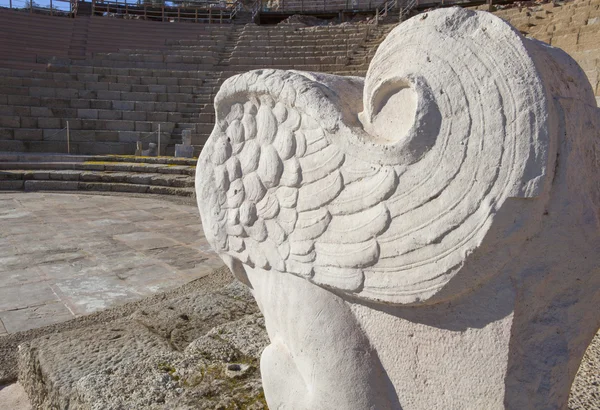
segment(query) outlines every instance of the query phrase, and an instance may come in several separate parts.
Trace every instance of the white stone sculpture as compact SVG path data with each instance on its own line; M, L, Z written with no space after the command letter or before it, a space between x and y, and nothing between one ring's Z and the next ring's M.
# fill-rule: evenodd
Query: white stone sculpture
M261 369L267 402L272 409L564 409L581 357L600 324L600 113L585 74L565 52L523 36L492 14L452 8L419 15L395 28L378 49L365 79L295 71L257 70L227 79L215 99L217 124L199 159L196 183L198 203L207 239L239 279L251 288L265 319L271 344L262 354Z

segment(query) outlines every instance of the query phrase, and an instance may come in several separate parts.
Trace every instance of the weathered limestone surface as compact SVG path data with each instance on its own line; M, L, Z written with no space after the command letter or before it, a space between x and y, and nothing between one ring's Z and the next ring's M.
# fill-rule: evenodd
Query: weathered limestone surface
M133 314L116 320L66 331L47 334L43 337L23 343L19 346L19 381L25 389L34 408L39 409L200 409L233 408L266 409L258 367L260 353L268 342L264 328L264 321L246 288L240 284L230 284L230 272L224 267L209 276L173 295L163 295L163 300L139 307Z
M193 158L194 148L191 144L192 144L192 139L191 130L183 130L182 133L182 144L175 144L175 157Z
M365 79L293 71L257 70L226 80L215 100L217 124L199 160L196 184L198 202L207 238L236 276L251 288L263 314L271 343L262 354L261 373L269 407L297 409L365 408L564 409L578 365L600 322L596 306L600 301L600 187L598 176L600 149L600 113L584 73L565 52L522 37L515 29L490 14L452 8L418 16L397 27L380 46Z
M58 380L53 374L68 374L74 356L72 350L58 348L61 343L77 347L78 360L89 364L85 369L75 365L75 373L69 377L60 377L60 382L49 384L43 389L35 389L33 396L41 409L48 408L52 403L42 397L52 396L55 403L72 403L84 396L83 408L92 409L138 408L142 402L140 398L144 397L145 405L140 408L188 409L218 408L219 404L224 406L256 400L246 408L264 409L264 401L260 393L260 376L255 367L242 372L239 378L232 374L234 382L230 382L227 367L246 355L240 366L258 362L261 351L269 342L260 314L250 314L240 319L230 315L232 321L217 326L187 345L182 353L174 353L170 345L161 344L165 350L151 348L143 364L132 366L132 360L120 360L120 356L138 358L144 354L139 351L137 344L120 342L123 349L118 356L102 355L105 360L98 360L97 347L89 343L90 338L87 330L91 325L93 334L107 340L105 349L109 349L117 343L114 339L107 338L104 334L115 336L115 330L138 326L137 319L144 310L144 323L153 323L155 328L166 329L167 323L176 328L179 335L183 334L181 326L184 322L177 316L188 310L188 303L181 300L197 302L201 296L208 303L214 303L212 294L231 281L229 271L225 269L174 291L137 302L79 318L71 322L0 338L0 352L8 338L21 336L21 383L37 385L41 380ZM595 407L600 397L600 334L590 345L574 383L569 401L569 410L588 410ZM9 403L10 410L31 410L18 393L21 388L17 385L2 386L0 381L0 403ZM203 368L211 368L210 376L199 384L185 382L202 373ZM253 304L250 292L238 292L235 299ZM217 308L227 316L231 305L219 303ZM47 335L46 341L27 344L22 340L31 340ZM135 336L143 341L148 334L144 331ZM165 316L164 306L175 308ZM231 384L238 384L238 391L230 391ZM107 369L112 369L109 375L101 373ZM39 348L34 352L29 349L34 345ZM97 382L91 375L101 375ZM78 379L85 380L85 384L77 384ZM4 360L4 366L14 365ZM176 344L181 346L181 337ZM203 322L200 327L207 328Z

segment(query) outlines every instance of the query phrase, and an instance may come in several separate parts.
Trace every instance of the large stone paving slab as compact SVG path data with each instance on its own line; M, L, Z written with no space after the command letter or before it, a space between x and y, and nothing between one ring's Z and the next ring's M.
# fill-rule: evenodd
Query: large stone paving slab
M63 321L174 288L207 274L221 264L204 237L197 209L194 204L187 204L160 197L150 197L49 193L2 193L0 197L0 335L13 333Z

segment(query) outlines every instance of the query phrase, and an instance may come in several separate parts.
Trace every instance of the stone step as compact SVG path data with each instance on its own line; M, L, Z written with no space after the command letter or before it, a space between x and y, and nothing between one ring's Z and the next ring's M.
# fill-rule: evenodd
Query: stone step
M171 174L195 176L195 165L182 165L170 164L168 167L163 164L141 163L106 161L96 161L92 160L81 162L64 162L60 161L46 162L35 161L33 162L26 162L22 161L18 162L8 161L4 162L0 160L0 172L6 170L11 170L32 171L36 172L66 170L91 171L132 172L159 174Z
M72 117L48 117L0 116L0 128L30 129L41 128L48 130L57 130L68 127L72 130L121 131L128 131L151 132L158 131L160 125L161 132L168 134L177 126L181 128L190 128L195 124L180 122L120 120L92 119L87 113L91 112L95 115L95 110L77 110L78 114L86 113L83 117L74 116Z
M57 181L107 183L114 183L125 184L162 186L184 188L194 188L194 177L189 175L175 174L151 173L115 171L100 171L69 169L30 169L26 170L16 169L7 170L7 168L0 171L0 181L13 181L17 180L22 181L47 181L45 180Z
M168 61L168 57L194 56L192 57L216 57L223 47L213 44L209 46L198 47L192 50L182 50L175 48L171 48L167 50L138 49L132 50L121 49L117 52L105 53L94 53L93 58L121 59L128 61L128 59L133 59L130 61L146 61L145 58L149 59L148 61Z
M28 153L22 152L14 153L0 152L0 163L5 162L40 162L44 163L53 162L66 162L70 163L77 162L88 162L145 164L179 165L184 166L196 166L197 159L183 158L178 158L162 156L158 157L149 157L126 155L74 155L55 153Z
M198 72L191 70L159 69L145 68L132 68L98 67L74 65L59 65L49 64L46 69L49 72L76 74L120 75L125 76L142 76L161 77L184 78L196 78L209 73L203 72Z
M317 46L297 45L299 46L277 43L272 45L261 47L259 51L272 52L309 52L326 53L338 51L346 48L339 45L340 44L333 43L321 46ZM251 44L245 43L237 43L231 51L237 50L238 51L243 51L258 52L256 47Z
M195 112L181 113L176 111L175 109L171 112L149 111L134 111L86 109L76 109L73 119L112 120L141 121L158 122L169 122L176 123L180 122L209 123L214 122L214 112ZM12 126L17 127L26 126L33 123L29 117L34 117L33 121L37 122L37 126L41 128L61 128L63 118L57 118L51 110L45 107L34 107L7 105L0 105L0 126L6 126L5 121L13 122ZM16 125L18 119L20 124Z
M77 117L83 114L77 110L84 109L98 110L98 118L105 118L100 116L100 112L105 112L117 110L124 113L130 111L152 113L183 113L188 114L193 113L208 112L213 113L214 109L213 104L191 103L159 102L118 101L95 99L74 99L68 102L66 107L63 101L53 107L48 107L47 101L36 97L22 96L5 96L4 100L0 94L0 108L7 114L0 114L1 115L17 115L39 117ZM112 119L112 116L106 114L106 119ZM12 106L12 111L17 114L11 114L11 108ZM127 116L121 115L120 118L124 118Z
M19 80L23 83L14 83L14 85L32 86L36 86L35 81L79 82L90 83L104 83L102 82L116 83L150 85L161 85L198 86L208 81L215 80L209 75L212 73L201 72L197 73L193 78L183 77L173 77L169 75L165 77L148 76L135 72L134 75L116 75L79 73L73 74L69 73L47 72L2 68L0 68L0 75L3 77L10 77L16 81Z
M68 107L70 99L91 99L110 100L133 101L166 102L195 102L195 98L206 97L199 93L179 92L141 92L110 90L84 90L73 88L30 87L10 86L0 86L0 95L15 96L26 96L44 99L52 99L57 101L61 100L61 107ZM46 100L44 106L52 107L57 106L50 100Z
M70 191L77 190L111 192L121 192L180 196L185 197L195 197L195 192L194 188L190 188L163 186L157 186L140 184L122 183L96 182L73 181L51 180L0 180L0 190L48 191Z
M183 63L155 62L133 61L118 61L95 58L90 58L85 60L71 61L70 67L74 67L78 66L83 67L127 69L144 69L167 70L198 71L207 71L211 70L213 65L217 62L215 58L210 61L205 61L205 59L198 63Z
M2 76L0 79L0 94L5 86L10 89L13 87L27 87L31 89L29 95L46 96L77 95L77 90L80 93L86 90L93 91L112 91L133 92L156 93L181 93L198 94L205 93L207 89L213 88L202 80L196 82L196 84L183 85L153 84L144 84L123 82L93 81L78 81L74 80L64 81L36 78L27 78L7 76Z

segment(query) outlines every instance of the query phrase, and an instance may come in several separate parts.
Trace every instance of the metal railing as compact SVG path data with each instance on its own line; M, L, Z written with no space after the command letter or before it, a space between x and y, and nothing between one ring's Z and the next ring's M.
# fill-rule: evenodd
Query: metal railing
M261 8L261 0L256 0L253 4L251 9L252 21L252 22L256 22L257 20L256 18L260 12Z
M237 1L228 3L207 1L208 2L187 2L184 6L178 5L154 5L146 3L133 3L123 0L92 0L92 15L101 16L113 16L128 19L135 19L174 22L187 21L210 23L230 23L235 17L241 8L241 2Z
M41 5L34 0L6 0L4 1L0 1L0 7L5 7L14 10L28 12L32 14L44 14L54 16L60 16L73 17L76 12L76 5L74 11L73 6L73 0L49 0L46 5Z
M418 0L409 0L404 3L404 4L400 6L399 15L399 21L403 21L418 4ZM443 4L443 0L442 0L442 4Z
M395 0L386 0L376 11L376 21L378 22L380 18L384 18L387 17L389 12L395 9L398 9L399 20L402 21L406 18L415 7L419 5L419 0L407 0L403 1ZM444 0L432 0L439 4L443 5L445 4ZM450 1L446 0L446 4ZM460 3L460 1L456 1L456 3Z
M379 21L379 18L382 18L387 17L389 11L393 9L397 8L398 2L397 0L387 0L378 7L376 11L376 21Z
M283 12L287 13L294 12L334 12L358 10L363 11L373 11L381 5L382 0L332 0L328 1L322 0L259 0L259 10L265 12Z

